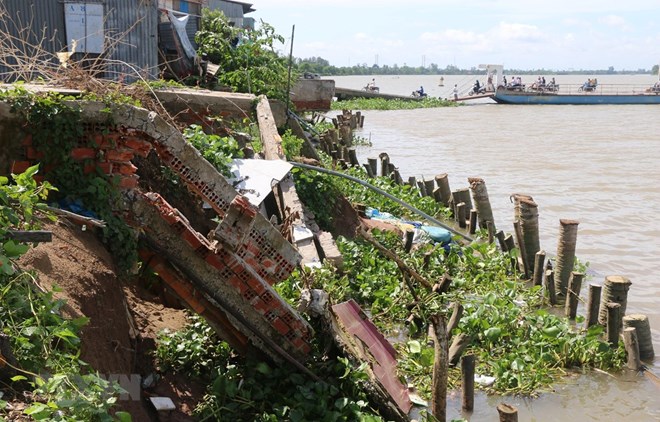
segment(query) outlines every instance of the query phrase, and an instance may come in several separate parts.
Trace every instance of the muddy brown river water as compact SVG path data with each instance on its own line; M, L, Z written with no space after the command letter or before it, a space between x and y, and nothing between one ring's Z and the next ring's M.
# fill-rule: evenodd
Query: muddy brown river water
M386 151L406 181L409 175L428 179L440 173L448 173L451 190L468 187L467 177L480 177L485 181L498 228L510 233L513 229L513 206L509 198L512 193L530 194L538 205L542 248L552 257L556 252L560 218L579 220L576 254L581 261L589 263L588 277L583 284L582 298L586 298L586 287L590 283L602 283L606 275L624 275L633 282L628 295L628 312L648 315L656 356L660 355L660 226L658 215L660 208L660 106L608 105L570 106L528 106L498 105L484 98L460 107L395 111L364 111L365 125L356 135L372 140L372 147L358 147L360 162ZM504 401L519 407L519 421L660 421L660 386L641 375L627 372L614 375L592 372L573 376L536 398L500 397L477 394L474 413L462 415L460 395L449 400L448 419L465 417L472 421L498 421L497 405ZM455 83L467 91L476 77L446 75L443 87L438 86L440 76L387 76L375 77L381 92L405 95L422 85L431 96L449 97ZM652 84L657 78L650 75L595 75L601 83ZM337 87L360 89L372 78L364 76L334 77ZM556 83L580 83L586 76L560 76ZM660 375L660 357L645 363L651 371ZM530 75L522 79L531 81L537 77ZM581 305L577 314L585 314Z

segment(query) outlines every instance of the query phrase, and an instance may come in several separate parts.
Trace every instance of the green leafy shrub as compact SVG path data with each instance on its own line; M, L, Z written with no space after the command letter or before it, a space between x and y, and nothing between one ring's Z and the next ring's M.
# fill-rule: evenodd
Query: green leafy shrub
M206 134L201 126L197 125L192 125L185 129L183 134L185 139L193 145L202 155L209 162L221 173L226 177L232 176L230 170L233 158L242 158L243 154L236 140L232 136L221 137L217 135L210 134Z
M278 99L285 101L288 97L287 89L289 72L286 58L279 56L275 48L275 43L284 44L284 38L276 34L273 27L262 21L258 29L248 31L231 26L228 20L221 11L214 11L204 8L202 12L202 19L201 30L196 33L195 40L198 46L198 53L207 55L210 61L220 66L216 75L220 83L230 87L239 92L246 92L258 95L265 95L269 98ZM298 75L294 73L291 78L297 79Z

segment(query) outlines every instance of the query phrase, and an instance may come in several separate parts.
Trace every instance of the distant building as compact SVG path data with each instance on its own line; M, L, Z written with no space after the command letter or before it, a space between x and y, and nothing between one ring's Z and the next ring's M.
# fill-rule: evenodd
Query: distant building
M78 0L0 0L0 52L5 58L0 65L0 82L11 82L22 79L34 79L42 75L48 66L53 70L57 70L59 63L58 54L95 71L95 76L107 79L129 82L142 78L155 79L164 73L180 77L198 72L198 61L196 57L195 33L201 28L202 8L207 7L213 10L220 10L239 28L254 29L254 19L244 16L253 11L252 4L223 0L106 0L102 1ZM16 42L22 38L28 38L22 42Z
M256 11L251 3L245 3L237 1L225 0L208 0L208 7L212 10L221 10L228 19L235 24L237 28L255 30L255 19L250 17L245 17L246 14Z

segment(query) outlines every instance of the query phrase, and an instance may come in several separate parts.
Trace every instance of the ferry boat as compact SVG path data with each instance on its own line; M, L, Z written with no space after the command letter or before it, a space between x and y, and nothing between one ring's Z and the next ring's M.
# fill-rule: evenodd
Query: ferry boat
M652 85L608 84L601 84L595 79L589 79L583 84L566 84L556 85L552 82L548 84L513 85L504 79L502 65L487 64L478 66L487 71L488 79L498 88L489 96L496 102L502 104L534 104L538 105L545 104L554 105L623 104L660 104L660 74L658 81Z
M561 105L618 104L660 104L660 85L644 86L595 84L594 86L585 85L563 85L549 88L541 87L520 87L500 86L491 97L499 104L540 104Z

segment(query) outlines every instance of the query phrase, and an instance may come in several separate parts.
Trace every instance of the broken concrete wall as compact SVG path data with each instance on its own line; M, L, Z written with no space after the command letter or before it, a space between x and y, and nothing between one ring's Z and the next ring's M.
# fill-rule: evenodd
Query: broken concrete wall
M270 286L288 277L300 260L298 252L262 215L256 212L196 149L186 142L181 133L154 112L126 105L112 106L109 116L107 104L96 102L70 102L71 107L82 107L82 124L104 127L110 119L119 130L110 142L102 137L97 138L96 147L82 146L71 151L73 158L85 161L90 168L101 167L106 174L119 174L129 199L125 204L128 221L144 232L154 251L168 258L169 262L195 286L178 282L174 276L167 277L174 290L193 308L213 306L214 310L203 313L219 333L239 350L245 347L243 337L249 338L252 344L274 358L302 360L310 350L312 328ZM209 204L221 219L231 216L240 216L242 231L229 230L221 223L215 233L221 242L213 243L194 230L183 215L171 207L158 194L142 194L138 189L138 178L131 160L137 155L144 157L155 150L162 163L178 174L189 189ZM35 151L28 136L16 142L23 152L12 162L17 172L17 163L29 165L39 162L39 151ZM0 104L0 127L24 124L17 115L10 113L6 104ZM192 302L194 289L202 291L205 297ZM32 160L25 159L31 154Z

